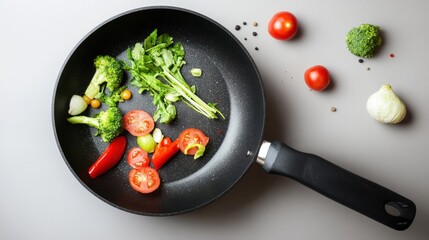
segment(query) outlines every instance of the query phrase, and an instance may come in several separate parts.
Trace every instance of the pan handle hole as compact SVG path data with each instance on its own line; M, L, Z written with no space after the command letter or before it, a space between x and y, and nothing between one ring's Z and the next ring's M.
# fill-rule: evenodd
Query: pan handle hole
M392 216L397 217L401 216L402 215L401 211L401 207L398 203L391 201L390 201L385 204L385 209L386 213L387 213Z

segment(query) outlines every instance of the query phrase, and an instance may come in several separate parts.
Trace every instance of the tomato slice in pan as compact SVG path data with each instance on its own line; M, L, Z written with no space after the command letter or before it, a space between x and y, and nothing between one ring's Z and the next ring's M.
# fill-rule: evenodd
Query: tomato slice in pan
M123 116L123 124L124 128L134 136L142 136L147 134L151 132L154 128L155 124L153 119L150 114L142 110L132 110Z
M195 153L200 149L197 147L193 147L189 148L189 146L197 145L201 145L205 146L207 145L209 141L209 137L206 136L201 130L193 128L189 128L185 130L179 135L178 139L179 143L179 147L182 152L188 155L195 155Z
M134 147L130 149L127 155L127 161L130 166L135 169L141 169L141 168L149 166L150 162L150 160L146 151L138 147Z
M150 193L156 190L160 185L160 178L158 172L154 169L150 167L144 167L140 169L131 169L130 173L129 174L129 181L132 188L137 191L141 193Z

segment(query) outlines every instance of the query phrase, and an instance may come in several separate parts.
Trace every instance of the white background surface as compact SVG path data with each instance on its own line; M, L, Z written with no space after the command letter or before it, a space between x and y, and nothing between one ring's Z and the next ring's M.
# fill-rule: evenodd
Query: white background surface
M272 1L100 1L24 1L2 0L0 4L0 101L2 105L0 131L1 146L0 187L0 239L267 239L391 239L425 239L429 236L428 143L429 126L427 58L429 54L427 27L429 3L421 0L403 1L333 1ZM229 193L203 209L180 216L157 218L134 215L114 208L89 193L73 176L62 159L54 138L51 119L51 104L55 83L61 67L69 53L82 37L104 20L128 10L149 5L171 5L187 8L204 14L222 24L241 40L253 57L262 75L267 99L267 116L266 139L283 141L295 148L320 155L345 168L391 189L413 200L417 206L417 215L412 226L404 232L395 231L350 210L286 178L265 174L260 166L255 164L244 178ZM384 83L389 83L408 106L409 114L404 124L396 126L383 125L370 118L365 109L366 99ZM384 45L375 58L358 63L358 59L347 51L344 41L345 35L350 28L365 22L381 25L384 35ZM267 34L266 25L270 17L279 10L288 10L295 14L300 24L300 35L292 41L282 42L273 39ZM308 90L301 77L306 68L318 64L325 65L331 72L333 86L329 91L318 93ZM233 27L246 21L250 24L238 32ZM329 110L333 105L339 110L334 113ZM260 34L256 37L251 36L252 30ZM255 28L250 25L255 21L260 25Z

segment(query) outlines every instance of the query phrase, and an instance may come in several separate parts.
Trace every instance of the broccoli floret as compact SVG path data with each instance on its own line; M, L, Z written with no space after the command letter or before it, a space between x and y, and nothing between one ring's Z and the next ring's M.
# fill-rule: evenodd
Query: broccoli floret
M124 101L124 100L121 95L121 93L128 87L125 85L118 88L112 92L111 93L110 95L106 94L103 92L97 94L95 98L99 99L101 102L105 103L109 106L117 106L118 104L119 103Z
M377 49L381 46L382 42L380 27L375 25L367 24L362 24L357 27L351 29L346 36L346 40L347 46L350 52L355 55L361 57L366 58L370 58L374 56Z
M101 84L105 83L108 90L112 92L120 86L122 79L123 74L122 65L114 58L110 56L106 55L103 55L95 57L94 64L96 71L91 80L85 92L85 94L91 99L95 98L97 94L98 94L102 91Z
M119 108L115 107L109 107L106 111L102 111L92 117L84 116L74 116L67 119L70 123L75 124L85 124L92 127L98 129L96 135L100 135L104 142L110 142L121 133L123 129L122 120L123 116Z

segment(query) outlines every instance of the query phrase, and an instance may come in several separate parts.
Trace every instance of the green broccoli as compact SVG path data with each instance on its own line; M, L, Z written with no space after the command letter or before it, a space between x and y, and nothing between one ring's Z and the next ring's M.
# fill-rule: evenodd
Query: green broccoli
M370 58L374 56L377 49L381 46L382 42L380 27L375 25L367 24L362 24L357 27L351 29L346 36L346 40L347 46L350 52L355 55L361 57L366 58Z
M98 129L96 135L100 135L104 142L110 142L120 134L123 130L122 119L123 116L121 112L118 107L112 106L114 107L110 107L105 111L101 111L97 114L92 117L82 116L74 116L67 119L70 123L75 124L85 124L92 127Z
M121 93L128 87L125 85L115 89L112 93L111 91L110 95L104 93L103 91L96 95L95 98L100 100L101 102L105 103L109 106L117 106L118 104L119 103L124 101L124 100L121 95Z
M84 94L91 99L95 98L97 94L98 94L105 89L100 86L105 83L108 90L112 92L117 89L120 85L122 80L123 74L122 65L114 58L110 56L104 55L95 57L94 63L96 71L91 80Z

